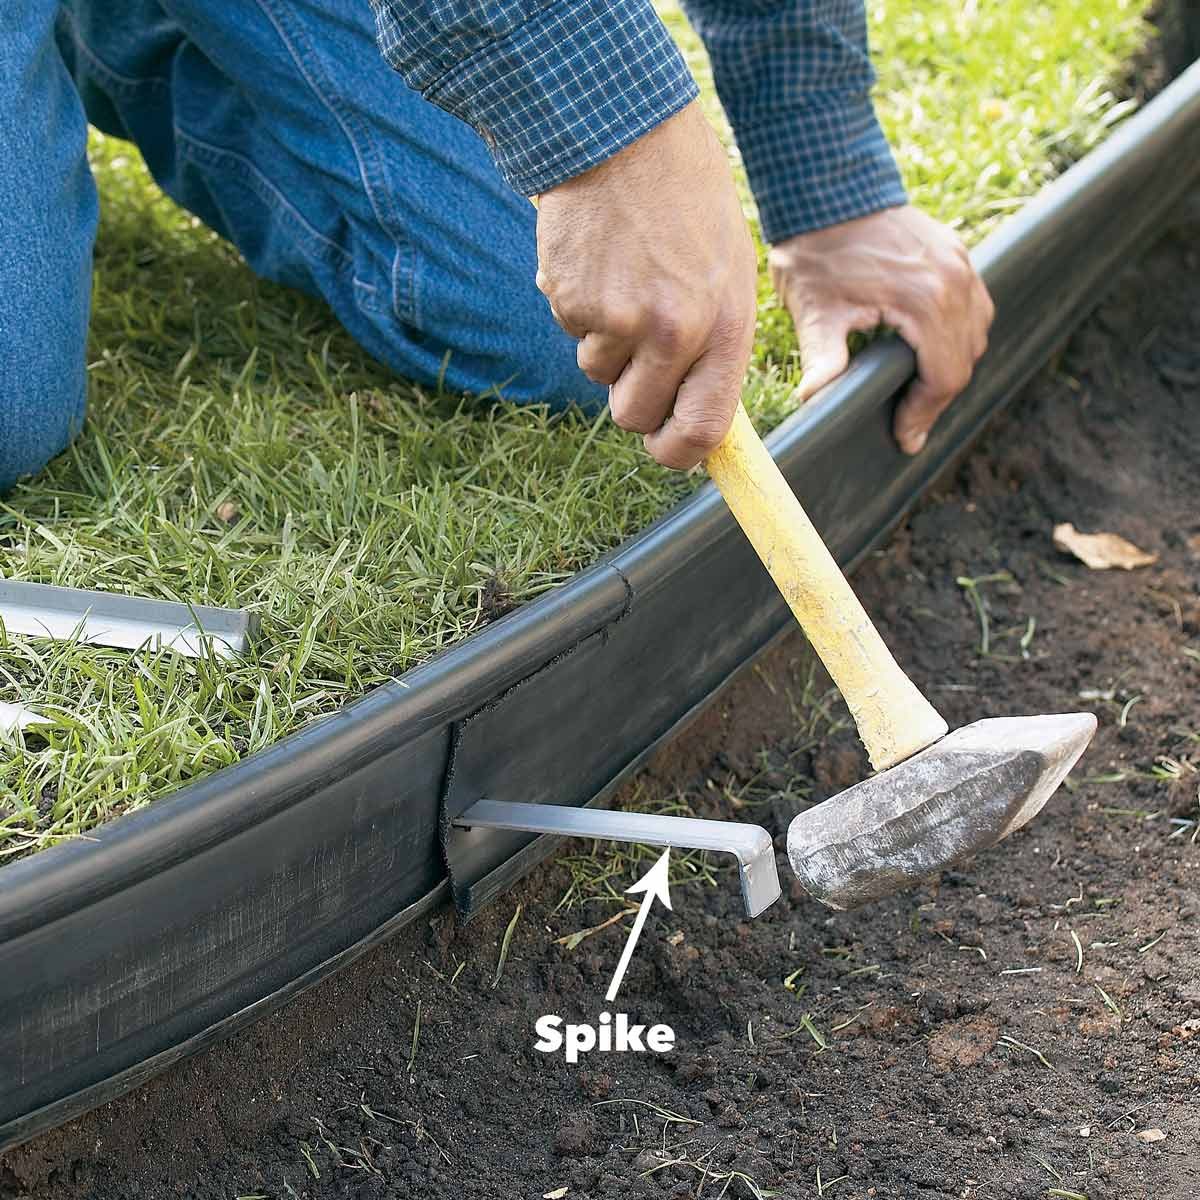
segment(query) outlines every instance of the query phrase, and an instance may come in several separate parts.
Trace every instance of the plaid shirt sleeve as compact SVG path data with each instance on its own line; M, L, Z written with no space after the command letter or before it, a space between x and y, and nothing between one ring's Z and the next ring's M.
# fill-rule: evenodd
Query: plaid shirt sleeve
M685 10L709 51L718 92L733 128L759 209L764 238L772 242L905 203L906 195L894 160L869 98L875 76L869 59L864 0L683 0Z
M543 192L608 158L698 97L696 83L649 0L372 0L383 55L412 88L443 109L471 124L486 141L502 174L514 189L529 196Z
M696 84L649 0L373 0L382 52L408 83L428 100L474 126L488 144L502 173L514 189L530 196L544 191L603 161L697 98ZM870 101L871 71L863 0L683 0L689 16L708 46L719 94L733 126L759 208L765 238L773 242L905 202L904 188Z

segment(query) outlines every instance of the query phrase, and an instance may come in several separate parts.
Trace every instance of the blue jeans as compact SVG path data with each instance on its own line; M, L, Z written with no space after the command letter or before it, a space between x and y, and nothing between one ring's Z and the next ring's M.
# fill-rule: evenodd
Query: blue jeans
M97 202L85 155L87 122L136 143L163 191L235 244L257 274L321 297L365 350L407 379L476 395L493 390L520 402L601 404L606 392L578 372L573 341L560 331L535 286L534 210L502 182L476 132L422 100L381 60L368 0L4 0L0 5L0 490L61 452L82 423L85 403L85 344Z

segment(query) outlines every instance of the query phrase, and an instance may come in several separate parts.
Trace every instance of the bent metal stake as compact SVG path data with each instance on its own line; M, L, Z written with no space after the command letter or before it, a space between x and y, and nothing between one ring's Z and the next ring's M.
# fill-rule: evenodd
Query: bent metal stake
M795 818L787 832L788 861L808 894L834 909L844 909L882 898L1002 840L1038 813L1086 748L1097 726L1090 713L983 719L947 735L947 724L900 668L739 404L730 433L706 463L712 478L843 695L877 774ZM755 917L778 898L779 887L770 835L760 827L738 823L562 807L481 801L454 820L455 826L504 828L728 851L737 855L746 912Z

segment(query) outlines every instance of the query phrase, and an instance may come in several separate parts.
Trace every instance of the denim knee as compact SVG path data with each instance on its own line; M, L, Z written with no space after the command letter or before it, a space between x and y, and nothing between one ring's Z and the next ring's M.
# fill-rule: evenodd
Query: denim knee
M86 124L80 101L61 61L54 37L55 5L48 0L32 0L23 20L13 22L14 34L0 39L0 248L0 491L8 491L21 476L36 472L67 446L82 424L85 398L86 342L90 296L92 251L97 219L96 193L86 159Z
M357 0L260 0L233 21L226 6L181 0L63 0L62 39L74 79L94 119L133 138L165 191L235 243L258 274L323 296L359 344L405 379L472 395L500 395L517 402L598 409L608 391L586 379L575 362L575 343L558 328L534 283L537 268L534 208L505 185L478 134L411 91L379 55L370 6Z
M40 327L61 354L61 358L40 354L26 359L19 370L6 373L0 380L0 493L8 493L22 477L36 474L67 447L82 427L85 413L86 389L82 339L76 345L62 339L61 313L48 313L45 320L27 315L25 328L31 333Z
M542 327L528 330L525 337L516 338L510 348L511 358L506 381L496 388L505 399L524 404L544 404L555 412L575 406L589 413L598 412L608 401L608 387L589 380L578 367L576 356L576 343L553 324L548 328ZM462 390L473 390L469 385Z
M608 386L593 383L579 369L572 354L569 362L560 364L548 363L539 365L527 395L511 395L512 399L525 403L544 404L556 412L575 405L588 414L598 413L608 401Z

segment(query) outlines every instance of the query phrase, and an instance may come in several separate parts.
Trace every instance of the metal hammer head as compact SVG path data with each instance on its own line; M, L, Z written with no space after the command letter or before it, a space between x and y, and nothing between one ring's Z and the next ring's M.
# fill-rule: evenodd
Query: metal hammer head
M814 898L839 911L884 897L1000 841L1038 813L1086 748L1098 724L1090 712L1017 718L985 719L956 730L905 761L853 787L793 819L786 842L791 865L802 885Z

